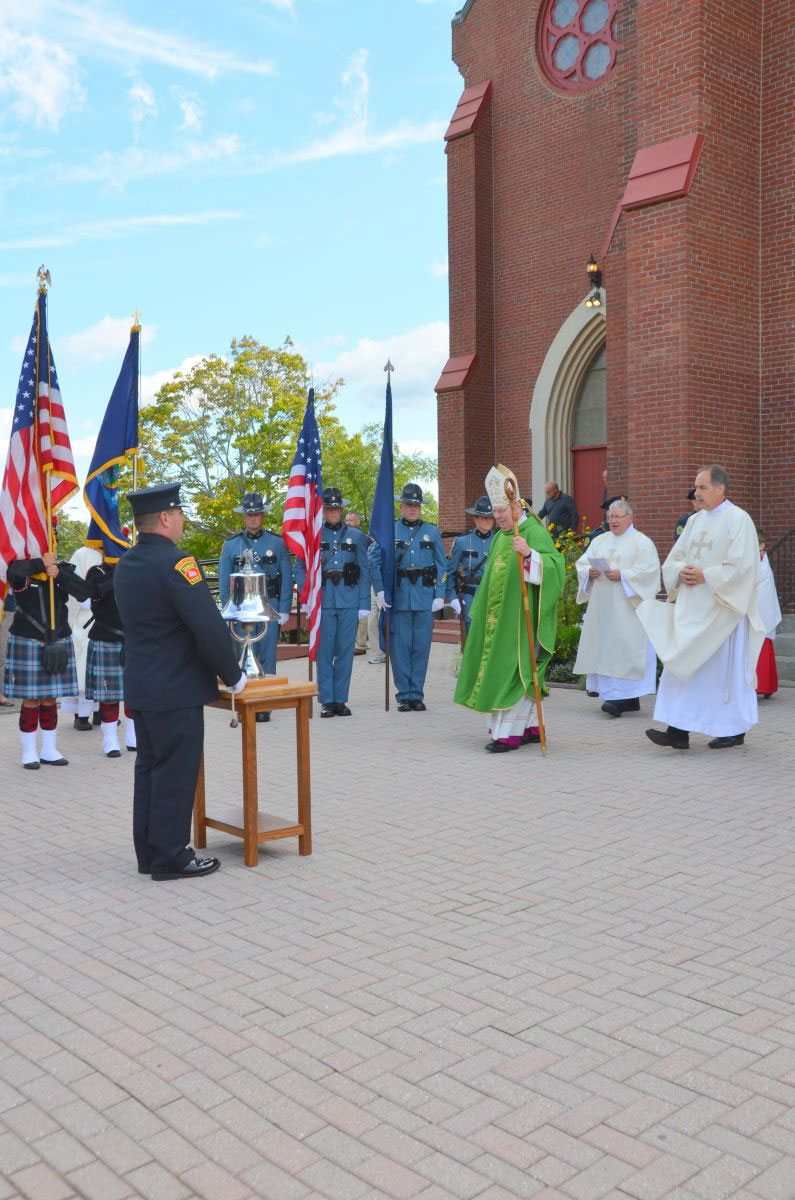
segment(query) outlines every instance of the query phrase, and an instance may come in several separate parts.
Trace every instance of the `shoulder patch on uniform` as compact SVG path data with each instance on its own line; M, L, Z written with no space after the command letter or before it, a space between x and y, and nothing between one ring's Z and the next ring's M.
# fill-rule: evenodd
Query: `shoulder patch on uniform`
M194 585L202 581L202 577L201 572L193 556L186 556L174 564L174 569L184 577L189 584Z

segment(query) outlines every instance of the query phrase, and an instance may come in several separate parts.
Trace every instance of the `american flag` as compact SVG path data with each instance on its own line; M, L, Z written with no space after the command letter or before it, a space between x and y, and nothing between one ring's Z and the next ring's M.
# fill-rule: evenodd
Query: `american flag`
M314 408L314 389L310 389L303 422L290 475L283 519L282 534L288 548L305 563L306 577L298 602L306 607L310 659L315 661L320 627L321 570L320 545L323 518L321 449Z
M47 335L46 312L46 293L41 291L38 297L36 310L21 369L9 440L8 454L0 496L0 600L4 600L7 589L7 567L15 559L39 557L49 549L46 514L47 474L51 475L51 498L53 510L66 501L78 488L71 448L54 365Z

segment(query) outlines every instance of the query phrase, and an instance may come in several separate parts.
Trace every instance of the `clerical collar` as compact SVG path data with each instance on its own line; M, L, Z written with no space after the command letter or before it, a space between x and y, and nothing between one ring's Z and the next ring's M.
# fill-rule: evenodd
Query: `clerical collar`
M410 521L403 517L402 516L401 520L403 524L410 528L415 528L421 524L422 520L419 518L414 521Z

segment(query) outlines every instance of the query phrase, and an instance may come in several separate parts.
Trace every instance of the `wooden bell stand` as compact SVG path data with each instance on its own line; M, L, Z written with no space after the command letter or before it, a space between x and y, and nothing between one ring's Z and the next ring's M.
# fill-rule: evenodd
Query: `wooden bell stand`
M241 728L243 809L211 804L211 816L206 811L204 759L200 763L194 806L194 841L197 849L207 848L206 828L216 829L243 839L245 866L257 866L259 844L288 837L298 837L299 854L308 856L312 852L311 829L310 751L309 724L312 698L318 693L315 682L293 682L284 677L277 676L264 679L252 679L233 701ZM294 708L296 716L297 780L297 821L258 810L256 713ZM232 711L231 695L224 691L208 706Z

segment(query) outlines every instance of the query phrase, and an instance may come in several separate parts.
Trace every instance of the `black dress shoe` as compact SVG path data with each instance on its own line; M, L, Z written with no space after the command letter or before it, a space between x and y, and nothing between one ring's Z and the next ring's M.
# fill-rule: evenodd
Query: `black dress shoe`
M427 711L426 706L422 700L411 700L410 703L411 710L421 712Z
M619 701L608 701L602 702L601 710L612 717L617 718L621 717L623 710Z
M655 744L661 746L677 749L689 749L689 736L687 732L676 730L673 734L670 727L665 731L650 729L645 730L647 738Z
M350 708L344 703L339 703L339 702L335 704L336 715L341 716L348 716L352 715Z
M397 711L402 712L407 712L412 711L412 707L411 702L407 701L399 701L397 704Z
M486 744L485 749L491 753L497 753L495 754L510 752L518 749L518 746L513 746L497 740L493 740Z
M208 875L218 870L221 864L219 859L214 857L207 857L203 858L195 857L181 869L170 872L152 872L151 877L154 881L163 881L184 878L192 878Z
M106 752L106 756L109 758L117 758L121 757L121 753L119 749L116 749Z
M40 764L38 760L22 764L23 768L29 770L40 770Z
M522 744L539 744L541 740L540 732L525 731L521 738Z
M337 715L336 705L332 702L327 704L322 704L320 714L321 718L331 718Z
M91 731L93 728L92 722L86 717L75 716L74 718L73 725L74 729L80 731Z
M45 765L60 766L64 766L68 765L68 761L64 757L60 757L53 760L48 760L44 758L40 758L40 762Z
M262 711L256 713L255 719L256 723L267 723L271 720L271 715L269 711Z
M714 749L719 749L728 748L744 744L745 733L731 736L717 737L708 742L708 747Z
M598 698L599 694L598 692L594 691L588 691L587 690L586 695L591 698Z
M151 875L151 866L146 867L139 865L138 868L138 873L144 875Z

